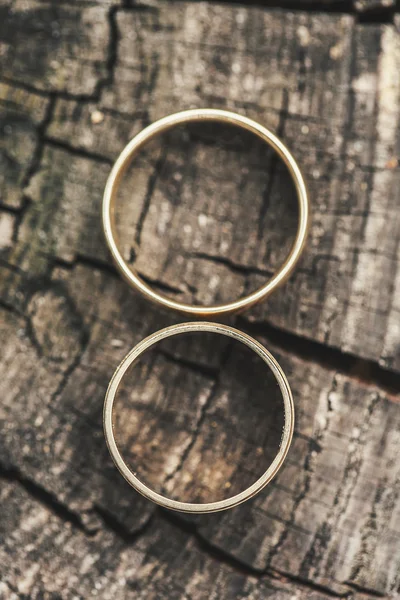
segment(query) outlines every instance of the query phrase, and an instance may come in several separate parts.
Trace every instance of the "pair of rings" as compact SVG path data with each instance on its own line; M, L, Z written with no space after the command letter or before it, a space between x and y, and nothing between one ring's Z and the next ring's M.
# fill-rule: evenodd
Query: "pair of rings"
M269 130L253 120L228 111L213 109L193 109L170 115L155 122L143 130L130 141L116 161L109 176L104 193L102 214L105 237L116 266L126 281L151 301L184 314L199 317L216 318L242 311L266 298L289 277L300 257L306 241L310 217L309 199L303 177L295 160L284 144ZM287 454L293 434L294 420L294 404L289 384L281 367L268 350L252 337L236 329L219 323L197 321L172 326L154 333L142 341L130 351L117 368L111 380L106 394L104 408L104 430L108 448L117 467L129 484L145 497L167 508L188 513L209 513L231 508L249 499L262 490L277 473ZM117 192L122 178L130 163L144 145L157 136L179 125L194 122L217 122L235 126L252 133L273 148L285 164L294 183L298 199L299 217L296 235L291 249L285 261L271 279L257 290L244 297L222 305L200 306L183 303L169 298L151 288L124 259L117 244L115 209ZM244 344L256 353L271 369L281 390L283 399L285 423L279 451L271 464L259 479L245 490L227 499L209 503L191 503L174 500L156 492L142 482L130 469L123 458L116 444L113 427L113 407L115 398L125 373L151 347L166 338L192 332L208 332L227 336Z

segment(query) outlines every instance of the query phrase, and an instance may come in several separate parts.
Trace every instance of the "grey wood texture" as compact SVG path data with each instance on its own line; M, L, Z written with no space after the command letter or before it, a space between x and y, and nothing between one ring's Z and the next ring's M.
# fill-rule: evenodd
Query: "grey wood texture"
M399 313L400 53L399 16L391 15L388 23L363 22L356 10L325 12L321 3L298 10L263 6L152 1L123 6L115 2L16 1L0 3L0 269L1 402L0 407L0 598L177 598L300 599L398 597L400 582L400 497ZM108 381L125 352L149 333L183 319L148 304L119 278L107 252L101 229L101 197L111 165L128 140L147 123L176 110L204 106L227 107L258 120L282 137L297 159L308 183L314 216L306 252L290 281L263 304L229 321L259 338L281 360L294 392L297 428L289 457L276 479L255 499L227 513L191 518L165 512L138 496L117 473L107 452L102 431L102 404ZM118 229L124 256L159 292L197 303L225 302L260 285L286 257L297 222L296 199L286 173L270 151L250 137L216 127L189 127L152 144L136 161L124 181L119 200ZM217 500L241 490L262 473L278 448L283 420L278 390L260 363L246 351L220 338L196 336L166 343L144 359L129 376L116 405L115 424L118 441L131 468L157 490L187 501Z

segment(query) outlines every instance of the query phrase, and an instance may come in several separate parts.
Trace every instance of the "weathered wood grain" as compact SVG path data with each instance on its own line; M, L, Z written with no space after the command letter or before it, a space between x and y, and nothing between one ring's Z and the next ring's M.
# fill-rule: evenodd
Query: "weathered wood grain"
M398 369L397 299L399 218L398 212L399 92L397 64L400 50L399 36L394 26L356 25L351 16L290 13L250 8L175 3L172 11L166 3L154 4L116 13L115 23L118 33L118 52L112 82L105 84L99 101L85 103L58 98L46 135L69 146L112 160L132 135L146 123L175 109L206 105L227 106L256 118L280 133L298 159L308 181L313 207L313 226L309 245L299 269L286 286L248 316L376 361L391 369ZM185 142L179 136L166 153L158 146L149 157L149 167L124 185L125 213L134 206L125 222L122 243L143 274L178 293L184 299L207 303L229 299L259 285L282 261L288 249L296 218L294 196L277 164L255 144L250 152L245 144L216 150L209 139L192 140ZM107 164L69 156L67 151L51 147L43 152L42 164L25 193L34 200L31 211L46 227L39 243L41 254L71 260L77 255L104 259L106 253L100 231L99 210L103 185L108 171ZM41 265L21 248L32 238L28 216L9 262L29 270L46 270L45 262ZM55 225L48 227L45 205ZM64 226L73 213L75 226ZM159 176L153 182L154 164L159 168ZM146 213L139 209L144 203L150 204ZM87 185L88 195L80 189L81 183ZM63 169L72 161L73 169ZM54 197L53 188L61 191Z
M105 529L95 536L89 537L33 499L17 484L2 482L0 493L3 509L0 516L0 530L5 544L0 548L1 563L5 570L0 585L0 597L5 600L55 598L65 599L98 597L106 599L121 598L151 600L169 600L173 598L197 598L206 600L210 598L260 600L265 598L326 600L331 597L323 592L311 591L302 585L277 578L248 576L204 553L194 538L174 527L163 519L155 519L139 540L133 544ZM356 594L353 600L366 600L362 594Z
M386 399L378 390L353 382L345 376L282 353L281 358L295 394L297 418L295 441L286 464L274 482L254 500L225 514L199 518L195 523L202 536L248 566L261 570L272 568L304 578L343 594L350 582L386 595L397 590L399 566L398 539L399 474L396 459L399 449L400 405ZM47 289L33 290L25 318L9 316L2 326L3 365L1 374L2 418L1 457L6 469L18 468L24 478L35 481L79 517L89 531L100 529L99 514L107 513L132 532L139 530L156 508L138 496L115 471L105 447L101 425L102 402L108 381L117 362L135 342L168 321L155 310L145 305L114 276L81 266L71 269L56 268ZM249 485L268 464L279 441L282 416L271 380L244 354L223 344L218 349L212 339L202 343L196 341L177 348L172 346L149 358L132 374L116 408L116 438L133 469L158 490L189 500L219 499Z
M0 199L1 205L6 207L21 208L25 186L32 171L36 169L41 146L40 130L44 123L50 104L49 99L0 82L0 129L1 133L0 146L0 164L1 168L0 183Z
M345 379L326 373L326 387L322 386L323 374L314 375L305 365L297 364L297 369L305 375L307 384L298 384L292 366L285 361L298 399L305 396L304 385L314 401L306 406L297 401L299 437L295 441L288 463L266 494L226 516L219 517L206 523L199 523L200 531L215 543L249 563L262 569L269 566L304 577L333 588L340 583L351 582L384 593L397 590L398 580L389 581L384 574L387 566L395 556L398 543L398 471L393 461L398 441L397 432L387 433L398 417L398 405L389 405L373 390L357 389ZM381 538L380 550L375 554L369 542L375 534ZM371 485L373 473L382 473L382 478L376 487ZM190 455L182 467L183 473L192 472ZM345 439L346 450L342 452L339 447ZM196 464L196 448L194 448L192 465ZM313 380L318 380L317 390L312 385ZM309 413L313 415L311 421L307 424ZM392 570L398 573L398 563ZM351 397L351 408L347 403ZM383 545L389 549L383 552ZM386 452L380 453L382 447Z
M2 4L0 109L2 126L0 235L1 297L0 437L1 497L0 598L95 597L131 598L322 598L342 596L365 600L366 596L399 596L399 454L400 406L393 392L358 379L337 367L330 346L396 371L399 367L399 158L400 52L398 17L389 25L362 24L355 16L161 0L123 8L112 2L19 2ZM148 333L182 319L149 305L115 275L102 237L100 215L101 195L112 162L127 141L147 123L173 110L204 105L227 107L256 118L278 133L293 151L308 179L314 211L310 242L300 266L288 284L263 305L240 317L240 327L267 332L266 324L313 341L328 358L321 365L317 351L306 361L285 340L279 348L259 336L279 357L293 387L297 417L295 437L288 461L274 482L249 503L226 513L193 519L167 516L135 493L117 473L106 450L102 430L102 403L110 376L125 353ZM203 303L226 301L268 278L287 252L296 222L295 198L287 177L269 152L252 139L215 128L189 128L153 145L134 163L121 192L118 228L124 254L161 292ZM207 337L169 343L148 356L130 375L118 399L115 420L117 440L132 469L156 489L179 499L204 501L230 495L254 481L270 461L279 444L283 420L277 388L255 359L226 341Z
M107 65L109 32L106 6L97 5L84 7L63 5L63 3L51 3L32 0L28 2L18 0L11 2L1 2L0 32L2 77L14 82L48 92L56 91L76 95L89 95L94 93L100 80L107 78ZM79 48L85 48L84 57L79 52Z

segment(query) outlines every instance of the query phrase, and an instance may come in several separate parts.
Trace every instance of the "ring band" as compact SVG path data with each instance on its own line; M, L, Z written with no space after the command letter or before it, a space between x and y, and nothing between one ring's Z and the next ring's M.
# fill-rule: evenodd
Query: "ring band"
M300 257L305 244L309 226L310 214L309 202L305 183L297 163L285 145L269 130L253 120L228 111L215 109L193 109L166 116L145 128L128 143L116 161L108 178L104 193L102 214L105 237L113 258L122 276L148 299L162 306L187 314L203 317L215 317L235 313L246 309L264 299L289 277ZM260 288L244 297L225 304L209 306L199 306L176 301L153 290L138 274L135 270L130 268L119 250L116 241L115 205L118 188L124 173L133 158L144 145L158 135L180 124L200 121L213 121L235 125L256 135L269 145L276 151L287 167L294 183L298 198L299 218L296 236L289 254L277 272Z
M263 489L278 472L287 454L293 436L294 418L294 407L292 395L287 379L282 369L277 361L263 345L248 335L231 327L217 323L203 322L192 322L171 326L156 332L143 340L128 353L116 370L111 380L106 394L104 406L104 430L108 448L117 467L129 484L145 497L166 508L187 513L208 513L220 511L234 507L251 498ZM173 500L154 491L146 485L130 470L119 451L114 437L112 413L115 397L123 378L129 367L135 363L143 353L162 340L173 336L192 332L207 332L225 335L246 345L258 355L271 369L280 388L283 398L285 422L279 450L272 463L259 479L245 490L229 498L219 501L208 503L190 503Z

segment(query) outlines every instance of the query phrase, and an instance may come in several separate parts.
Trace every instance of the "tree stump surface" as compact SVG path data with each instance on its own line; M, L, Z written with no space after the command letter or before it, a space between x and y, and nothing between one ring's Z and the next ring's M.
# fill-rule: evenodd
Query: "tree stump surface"
M0 4L0 270L1 403L0 470L0 598L265 599L400 598L400 333L400 210L400 18L395 3L386 0L229 3L153 0L139 2L3 0ZM281 362L292 387L296 409L295 435L287 460L274 481L252 500L225 513L192 517L163 510L136 494L116 471L106 447L102 429L103 400L112 372L129 349L151 332L185 319L149 304L120 278L108 254L101 227L101 199L110 167L128 140L148 123L177 110L207 106L227 108L256 119L277 134L291 150L307 180L312 207L312 225L306 250L290 280L260 305L228 321L263 342ZM297 222L296 196L286 171L269 149L238 130L207 125L181 128L152 143L134 161L120 188L117 216L119 243L126 260L157 290L179 300L205 304L230 301L260 286L281 264L290 248ZM195 336L169 341L148 354L128 376L116 402L115 429L118 443L130 467L156 490L185 501L213 501L237 493L261 475L278 450L284 418L277 386L258 359L223 337Z

